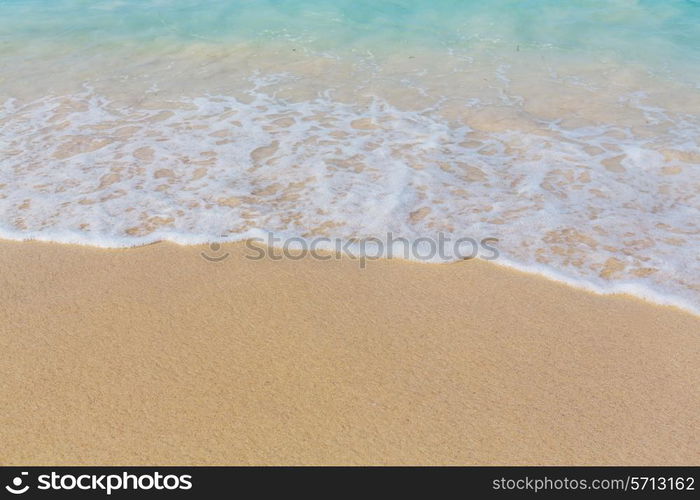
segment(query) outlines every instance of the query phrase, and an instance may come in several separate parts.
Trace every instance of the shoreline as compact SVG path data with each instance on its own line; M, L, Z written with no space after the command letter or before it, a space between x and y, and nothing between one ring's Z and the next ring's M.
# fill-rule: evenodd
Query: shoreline
M494 259L475 258L450 261L432 261L396 256L389 257L385 255L378 257L365 257L367 262L374 262L378 260L394 260L416 264L439 265L447 265L458 264L463 261L479 260L488 264L492 264L508 270L542 278L581 291L601 296L622 296L641 301L651 306L670 307L676 309L680 312L700 318L700 309L685 299L677 296L667 295L642 285L627 282L617 283L609 282L610 288L606 289L583 278L569 276L562 272L545 266L524 264L499 256ZM131 246L119 246L116 240L111 240L106 244L102 244L98 241L86 242L73 239L70 234L65 240L34 237L24 239L11 237L7 231L0 230L0 246L5 242L22 243L39 243L53 245L77 246L112 251L127 250L154 245L163 244L186 248L199 247L206 247L212 244L245 246L250 241L257 241L262 247L282 250L282 246L260 243L268 233L260 230L249 231L235 240L222 239L214 241L197 238L178 242L172 235L157 232ZM362 259L359 255L354 257L338 252L337 248L342 239L331 239L335 245L335 250L319 247L311 251L332 255L332 260L346 260L357 261ZM487 241L494 238L486 238Z
M0 394L10 404L0 428L0 464L164 464L278 464L681 465L700 460L697 441L700 364L700 317L623 295L597 295L534 275L475 260L437 266L399 260L376 260L364 271L348 260L251 261L243 257L243 244L223 244L219 251L230 256L220 262L208 262L199 255L210 247L161 243L120 250L37 242L0 241L0 348Z

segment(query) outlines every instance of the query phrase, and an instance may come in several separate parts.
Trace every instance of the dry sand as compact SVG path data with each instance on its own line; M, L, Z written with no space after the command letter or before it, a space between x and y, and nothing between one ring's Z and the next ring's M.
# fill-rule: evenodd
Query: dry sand
M130 250L107 250L54 244L1 242L0 253L0 464L689 464L700 465L700 318L624 296L602 297L480 261L430 266L398 261L375 261L362 271L354 261L252 261L244 258L242 244L224 246L230 257L215 265L198 256L204 248L159 244Z

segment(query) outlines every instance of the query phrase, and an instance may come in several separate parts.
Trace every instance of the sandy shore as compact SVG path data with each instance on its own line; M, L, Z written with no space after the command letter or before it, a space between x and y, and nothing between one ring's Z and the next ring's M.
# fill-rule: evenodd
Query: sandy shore
M227 245L215 255L231 254L222 263L209 263L199 255L205 248L160 244L123 251L51 244L1 242L0 253L0 464L700 464L700 318L624 296L601 297L540 278L473 261L438 266L395 261L372 262L362 271L354 261L254 261L243 258L243 245Z

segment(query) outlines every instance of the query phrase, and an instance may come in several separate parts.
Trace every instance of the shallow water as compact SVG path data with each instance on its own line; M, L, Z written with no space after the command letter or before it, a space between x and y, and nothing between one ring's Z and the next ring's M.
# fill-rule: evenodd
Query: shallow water
M286 236L384 239L388 233L413 240L442 233L452 237L497 238L502 262L603 292L624 291L696 311L700 304L700 29L700 3L695 1L374 1L153 1L5 0L0 7L0 236L16 239L33 238L113 247L137 245L164 239L185 243L232 240L269 232Z

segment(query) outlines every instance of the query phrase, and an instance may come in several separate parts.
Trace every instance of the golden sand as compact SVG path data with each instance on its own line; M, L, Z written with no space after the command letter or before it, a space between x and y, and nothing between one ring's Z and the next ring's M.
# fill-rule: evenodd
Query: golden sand
M198 255L206 248L160 244L128 250L107 250L54 244L2 242L0 254L0 465L74 464L700 464L700 318L624 296L598 296L540 278L477 261L432 265L395 261L372 261L364 271L353 261L252 261L244 258L243 245L225 245L218 254L231 254L220 263L209 263Z

